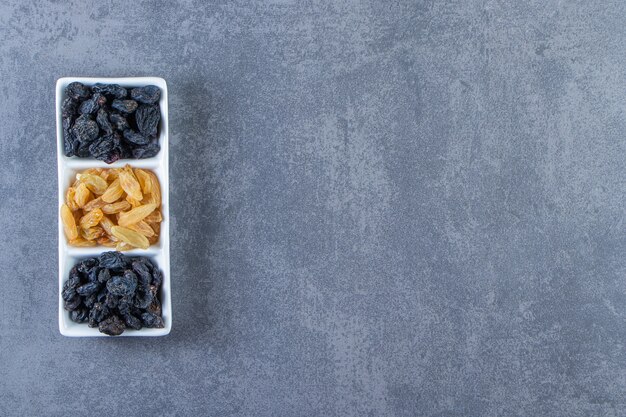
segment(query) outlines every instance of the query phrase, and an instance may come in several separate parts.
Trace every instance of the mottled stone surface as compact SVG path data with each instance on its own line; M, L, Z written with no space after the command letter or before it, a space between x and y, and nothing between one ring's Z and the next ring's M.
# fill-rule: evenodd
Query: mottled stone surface
M626 123L626 1L433 0L429 1L189 1L83 2L2 0L0 8L0 416L151 415L378 416L626 416L626 242L624 234ZM54 84L58 76L157 76L167 79L170 91L173 330L166 338L74 339L61 337L57 327L57 237Z

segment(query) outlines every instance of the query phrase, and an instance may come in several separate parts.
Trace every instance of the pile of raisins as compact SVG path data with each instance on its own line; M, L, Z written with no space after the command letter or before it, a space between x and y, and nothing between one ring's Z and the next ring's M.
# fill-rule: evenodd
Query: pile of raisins
M145 257L131 257L113 251L103 253L97 257L85 259L74 266L69 273L69 278L64 284L62 293L65 309L70 312L71 321L81 323L87 322L90 328L98 328L101 333L113 336L121 335L126 328L139 330L143 327L150 328L163 328L162 310L158 295L163 280L162 273L150 259Z
M159 101L161 94L159 87L152 85L128 89L116 84L96 84L90 87L78 82L71 82L65 90L66 97L62 104L62 119L64 152L65 156L90 157L110 163L120 159L139 159L153 157L159 152L158 134L160 115Z

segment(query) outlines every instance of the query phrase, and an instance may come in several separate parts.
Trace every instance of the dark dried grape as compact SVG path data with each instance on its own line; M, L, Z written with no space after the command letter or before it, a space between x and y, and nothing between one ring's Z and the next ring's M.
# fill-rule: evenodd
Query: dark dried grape
M105 300L105 304L108 308L112 309L117 307L118 306L119 298L116 296L110 293L109 292L106 296Z
M95 159L106 161L110 159L111 154L115 149L115 143L112 135L106 135L98 138L93 142L89 146L89 152Z
M65 91L67 96L68 96L75 100L84 100L89 97L91 93L89 87L86 86L79 82L72 82L67 86Z
M96 258L89 258L80 262L77 266L77 272L78 272L82 274L87 275L91 269L98 266L98 259Z
M120 298L118 304L118 309L121 314L127 314L133 306L133 296L131 295L127 295Z
M129 129L125 130L123 134L125 139L129 142L135 145L145 145L149 143L150 142L150 138L143 135L143 134L142 134Z
M65 300L64 308L68 311L72 311L78 308L80 305L82 301L80 296L76 295L74 297L66 301Z
M109 251L101 254L98 258L99 266L103 268L111 269L120 270L124 269L127 264L125 257L122 253L114 251Z
M89 315L89 327L98 327L98 323L105 319L109 314L109 309L103 303L97 302L92 306Z
M122 334L125 329L125 325L123 321L119 319L116 315L112 315L112 316L105 320L100 322L98 327L100 332L112 336L116 336Z
M105 283L111 278L110 271L109 269L101 269L98 275L98 282L103 283Z
M119 100L117 99L112 102L111 107L123 113L128 114L135 112L138 106L138 103L134 100Z
M156 156L160 150L160 146L156 140L153 140L147 145L133 149L132 154L133 158L140 159L150 158Z
M119 85L117 84L106 84L96 83L91 89L96 93L100 93L113 96L118 99L125 98L127 95L127 90Z
M97 112L100 108L102 106L106 103L106 97L98 93L96 93L89 99L82 102L79 109L79 113L84 114L93 114Z
M101 284L96 281L94 282L90 282L79 287L76 290L77 293L82 296L88 296L96 292L100 289Z
M141 315L141 319L144 326L150 328L164 328L164 324L163 320L160 316L153 314L149 312L146 312Z
M122 131L129 129L129 125L127 119L122 115L118 113L114 112L113 112L109 114L109 119L115 129Z
M158 105L141 105L137 110L135 116L136 122L139 132L146 136L151 136L153 137L157 135L157 131L160 118L160 113Z
M64 118L73 117L76 113L79 103L76 99L73 98L68 96L63 100L61 108L62 110L62 117Z
M77 296L76 287L71 285L69 280L67 281L66 281L63 287L62 294L62 298L64 301L68 301Z
M70 287L76 287L80 284L81 280L81 278L80 273L78 269L78 265L76 265L70 270L68 282Z
M153 284L158 287L161 286L163 280L163 276L161 271L157 268L154 268L152 275L153 278L152 281Z
M124 321L127 327L135 330L139 330L143 327L141 321L141 320L129 313L124 315L123 314Z
M144 309L148 308L151 304L153 300L153 294L149 288L139 286L136 292L135 299L133 306L137 308Z
M75 322L79 323L83 323L88 320L89 314L89 310L86 308L79 308L75 310L70 312L70 319Z
M107 283L107 288L110 293L114 295L120 296L131 295L135 292L137 285L137 280L135 274L130 271L125 271L124 276L113 276Z
M95 303L99 301L98 299L98 295L97 294L93 294L86 298L85 298L83 302L86 307L90 309L91 308L92 308Z
M154 85L150 85L142 87L131 89L131 98L139 102L147 104L153 104L157 102L160 98L161 92L160 88Z
M113 133L113 126L112 126L110 121L109 120L109 115L105 108L100 108L97 113L96 120L97 123L100 129L108 135Z
M142 286L147 287L150 285L152 277L150 272L146 263L141 260L142 258L132 261L132 269L136 274L138 278L139 282Z
M77 139L82 143L90 143L98 137L99 129L97 123L88 115L80 115L76 120L71 130Z

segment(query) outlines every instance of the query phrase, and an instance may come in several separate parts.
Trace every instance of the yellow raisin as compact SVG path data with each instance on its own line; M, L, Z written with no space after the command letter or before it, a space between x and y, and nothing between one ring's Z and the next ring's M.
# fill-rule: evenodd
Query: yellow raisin
M150 191L151 197L151 202L157 204L158 208L161 204L161 193L160 184L158 179L155 173L150 171L144 171L149 175L151 179Z
M65 234L68 240L76 239L78 236L78 232L73 214L69 207L65 204L61 206L61 216Z
M126 251L134 249L134 247L133 246L128 244L129 243L121 242L121 241L117 243L115 247L116 249L116 251L123 252L121 251Z
M77 187L75 191L75 196L74 198L76 203L79 208L82 208L88 201L92 199L92 195L90 191L84 183L80 183Z
M108 203L112 203L116 201L123 195L124 191L120 185L119 179L115 179L108 187L102 196L103 201Z
M80 177L80 181L85 184L90 191L97 195L101 195L107 190L108 186L107 182L103 178L96 174L81 174Z
M141 188L138 181L129 165L126 165L123 170L119 171L119 176L120 184L123 189L128 195L137 200L140 201L143 199Z
M151 179L149 175L145 170L137 168L136 167L133 171L141 187L143 194L147 194L151 193Z
M113 214L127 210L131 208L131 204L124 200L121 201L103 206L102 209L103 213L108 214Z
M97 242L98 244L103 246L110 247L115 247L117 243L113 241L107 237L102 237L97 240Z
M112 234L111 228L115 225L110 218L109 218L105 215L103 215L100 221L100 225L103 229L107 235L111 236Z
M128 228L120 226L113 226L112 231L113 235L121 241L127 243L132 246L144 249L148 249L149 245L148 239L144 236L137 232Z
M65 203L71 211L73 211L78 210L78 206L75 200L75 190L73 187L69 187L65 195Z
M118 220L118 225L123 226L128 226L136 223L142 220L156 209L156 204L147 204L135 208L127 212L120 213Z
M68 241L71 246L83 247L86 247L95 246L96 242L94 241L86 240L81 237Z
M159 210L155 210L147 216L144 220L145 222L150 223L158 223L162 221L162 216L160 211Z
M98 198L91 200L82 208L87 212L91 211L97 208L101 208L107 204L105 201L103 201L101 197L98 197Z
M102 227L99 227L95 226L97 227L93 227L86 229L82 229L81 227L81 232L80 232L82 237L87 240L95 240L103 236L105 232L104 231Z
M132 230L136 231L141 234L147 237L151 237L155 235L154 231L150 225L143 221L139 221L139 222L129 225L127 227Z
M83 216L80 220L80 226L85 229L96 226L99 223L103 216L103 213L101 209L97 208L89 212Z
M126 201L134 208L138 207L142 205L141 201L138 201L129 195L126 197Z
M153 236L148 238L149 243L150 245L154 245L159 242L159 238L158 234L156 234Z

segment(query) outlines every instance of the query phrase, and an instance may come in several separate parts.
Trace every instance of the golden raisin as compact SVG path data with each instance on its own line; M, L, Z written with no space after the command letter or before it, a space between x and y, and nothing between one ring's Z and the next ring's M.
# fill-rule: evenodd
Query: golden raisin
M155 210L147 216L144 220L145 222L150 223L160 223L162 220L162 216L160 211L159 210Z
M98 175L94 174L81 174L80 177L80 182L85 184L90 191L97 195L101 195L107 190L108 184L103 178Z
M134 208L135 208L142 205L141 201L138 201L129 195L127 196L126 197L126 201Z
M142 206L137 207L127 212L120 213L118 220L118 224L121 226L128 226L136 223L142 220L156 209L156 204L147 204Z
M83 208L84 211L88 212L93 210L97 208L101 208L107 204L105 201L103 201L101 197L92 200L87 203Z
M87 186L83 183L80 183L77 187L75 191L75 201L78 207L82 208L88 201L92 199L92 195L90 191Z
M112 229L113 236L114 236L123 242L127 243L132 246L144 249L146 249L149 247L149 243L146 237L135 231L121 226L113 226Z
M143 199L141 188L132 170L129 165L126 165L123 170L119 174L120 184L124 191L130 196L139 201Z
M119 179L115 179L108 187L104 194L101 196L102 200L108 203L112 203L118 200L123 195L124 191L120 185Z
M86 229L82 229L81 227L81 236L87 240L95 240L103 236L105 232L104 231L102 227L99 227L95 226L97 227L93 227Z
M65 204L61 206L61 216L65 234L69 241L78 237L78 232L73 214L69 207Z
M82 247L86 247L95 246L96 242L94 241L86 240L81 237L77 238L69 241L69 245L73 246Z
M108 204L102 207L102 211L106 214L112 214L127 210L131 208L131 204L124 200L114 203Z
M80 220L80 226L85 229L96 226L99 223L103 216L103 213L101 209L95 209L89 212L83 216Z
M144 221L140 221L138 222L127 226L127 227L132 230L136 231L141 234L147 237L151 237L155 235L155 233L151 226Z

